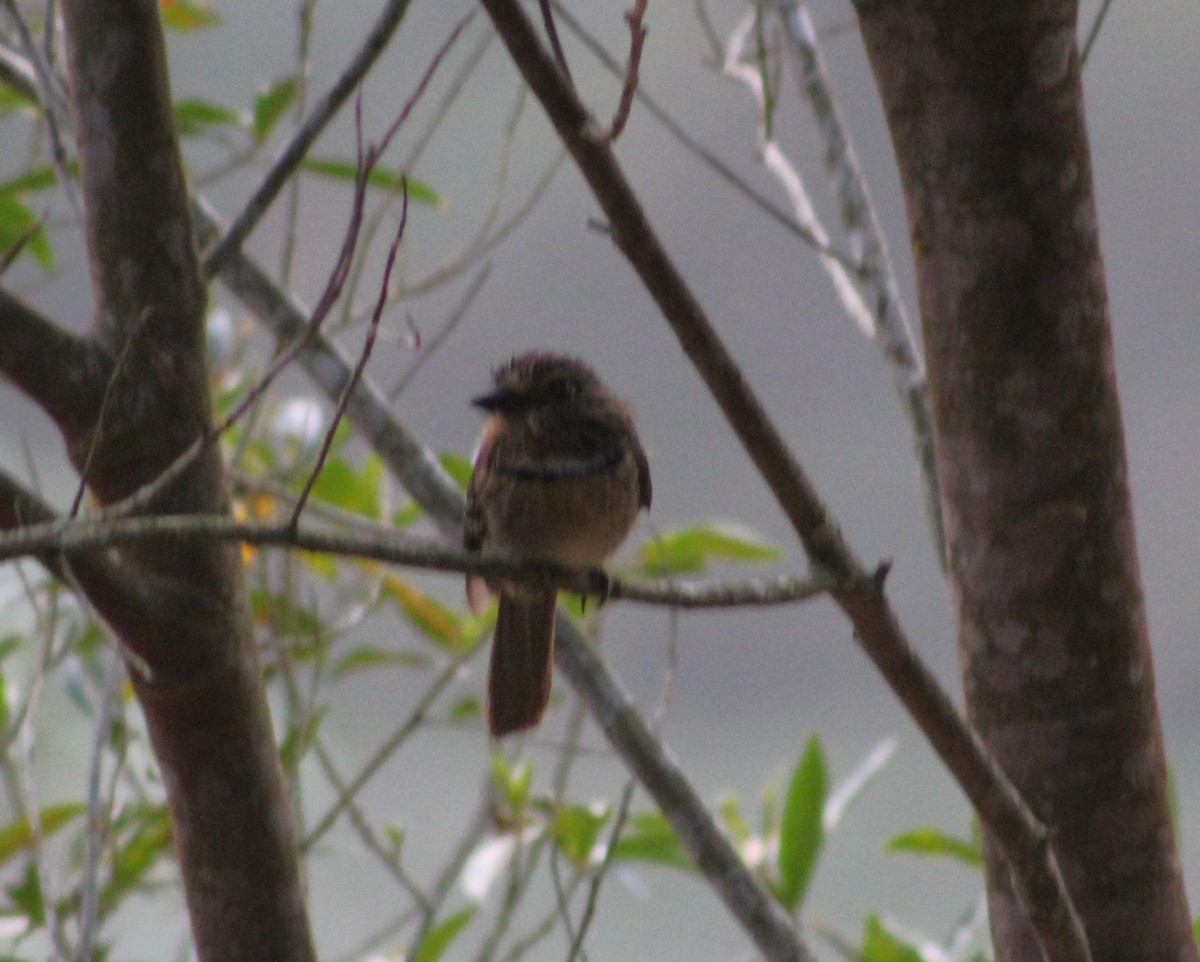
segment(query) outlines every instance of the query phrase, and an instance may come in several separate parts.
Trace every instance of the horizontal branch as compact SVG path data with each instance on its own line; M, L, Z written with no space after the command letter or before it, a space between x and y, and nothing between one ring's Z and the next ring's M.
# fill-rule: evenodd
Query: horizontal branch
M691 609L789 604L809 600L835 588L832 578L787 576L738 582L712 580L679 582L672 579L626 580L599 569L572 569L557 565L503 556L482 556L426 538L381 529L377 531L344 533L282 523L246 523L215 515L175 515L106 520L51 521L39 513L38 521L0 535L0 561L26 556L47 557L147 541L209 539L240 542L258 546L279 546L344 557L361 558L421 569L479 575L490 580L531 582L607 599Z

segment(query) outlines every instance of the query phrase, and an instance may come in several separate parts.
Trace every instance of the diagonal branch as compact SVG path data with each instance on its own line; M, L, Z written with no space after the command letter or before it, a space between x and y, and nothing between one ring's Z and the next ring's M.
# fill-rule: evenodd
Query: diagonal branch
M65 431L79 429L93 418L111 366L107 357L94 343L59 326L4 290L0 288L0 373L37 404Z
M952 700L921 661L905 635L879 584L866 572L833 522L811 483L656 236L598 124L559 75L518 4L510 0L482 0L518 68L540 101L608 218L614 242L632 264L792 524L814 564L832 573L840 585L831 593L854 626L856 638L913 717L1002 846L1026 896L1046 896L1055 909L1040 916L1038 933L1050 959L1090 960L1086 939L1043 829L976 734L960 716Z
M354 58L294 134L237 218L208 252L204 264L205 275L210 278L217 275L239 249L303 159L319 135L336 115L384 50L406 13L411 0L388 0Z

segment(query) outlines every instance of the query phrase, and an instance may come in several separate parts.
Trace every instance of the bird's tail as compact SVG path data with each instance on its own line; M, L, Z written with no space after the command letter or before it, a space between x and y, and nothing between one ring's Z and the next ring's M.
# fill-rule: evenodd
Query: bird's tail
M551 688L556 592L551 589L546 591L513 593L501 592L488 678L488 721L492 737L498 737L537 725L548 703Z

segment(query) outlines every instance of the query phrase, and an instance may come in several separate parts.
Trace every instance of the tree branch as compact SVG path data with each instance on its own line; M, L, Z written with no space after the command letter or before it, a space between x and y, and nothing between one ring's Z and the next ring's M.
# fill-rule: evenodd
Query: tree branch
M617 162L604 133L554 67L518 4L510 0L482 0L517 66L540 101L607 216L614 241L633 266L791 522L814 563L838 580L832 594L855 628L855 636L958 781L1005 852L1026 893L1035 891L1049 895L1056 909L1038 932L1052 959L1090 960L1085 937L1044 831L983 744L915 653L881 589L858 561L825 508L809 480L660 243Z
M291 518L276 524L239 522L222 515L174 515L105 520L58 519L50 509L0 471L0 527L9 532L0 536L0 561L29 556L36 557L58 574L55 558L149 541L181 546L203 540L234 541L257 546L280 546L343 557L360 558L421 569L480 575L490 580L528 582L595 597L683 609L698 609L780 605L808 601L834 589L831 579L788 576L743 581L622 578L600 569L577 569L501 555L484 556L423 537L408 535L383 526L367 531L357 524L354 531L340 532L296 524ZM20 514L24 522L9 523ZM17 503L17 510L2 510Z
M59 326L4 290L0 288L0 373L37 404L65 431L77 431L94 419L98 403L111 369L111 361L94 343Z
M406 13L411 0L388 0L357 53L331 87L292 136L269 171L235 220L209 251L204 262L204 274L210 278L218 275L264 215L279 192L291 177L316 139L338 112L386 47Z

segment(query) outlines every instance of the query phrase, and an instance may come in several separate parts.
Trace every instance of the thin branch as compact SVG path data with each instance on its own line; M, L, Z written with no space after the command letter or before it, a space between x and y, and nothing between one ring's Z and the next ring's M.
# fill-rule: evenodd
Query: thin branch
M381 317L387 298L391 274L395 263L398 248L403 237L408 220L409 200L407 178L402 174L403 201L400 221L388 251L384 272L375 308L372 314L363 347L350 379L338 400L334 415L330 423L314 466L297 499L290 521L293 525L297 524L312 489L320 474L333 443L336 431L345 413L350 396L355 387L361 380L375 343ZM365 190L367 170L362 171L362 183Z
M567 81L571 82L571 74L561 45L549 0L538 0L539 7L545 30L557 64Z
M851 271L856 269L856 261L846 253L829 248L827 244L813 235L806 227L743 179L728 165L695 139L640 85L635 93L635 99L674 138L686 149L790 233L815 250L833 258ZM569 10L554 0L554 8L559 18L610 73L619 78L624 78L625 70Z
M54 72L52 65L44 56L35 43L19 7L14 0L4 0L5 6L21 40L21 44L32 68L33 79L36 85L36 99L42 104L42 111L51 145L51 153L58 181L76 220L82 219L82 211L75 179L72 174L62 129L70 125L64 122L68 113L61 80Z
M203 267L205 275L210 278L218 275L257 224L284 185L293 174L316 139L344 104L383 51L406 14L410 0L389 0L355 56L305 121L296 131L267 175L243 208L242 212L205 257Z
M1054 909L1038 914L1038 934L1051 960L1091 960L1086 939L1044 829L908 641L879 583L858 561L800 465L655 234L598 124L557 72L516 0L482 0L517 66L540 101L608 219L613 240L633 266L796 531L814 564L839 580L831 594L854 626L855 636L966 793L1010 861L1026 905L1034 896ZM769 958L796 958L806 954L776 903L766 900L767 915L752 914L719 873L711 877L723 898ZM597 718L620 752L636 765L638 755L621 747L621 717ZM654 794L686 846L696 859L690 825L674 818L667 799ZM561 646L559 664L577 682L571 661L595 658L587 649ZM742 867L731 847L728 855Z
M1105 22L1112 4L1112 0L1103 0L1100 8L1097 12L1082 48L1080 59L1081 66L1086 64L1091 52Z
M464 497L435 456L415 440L391 412L386 398L369 378L365 378L350 392L346 415L413 497L453 542L459 540ZM220 278L281 344L303 339L295 359L329 398L337 399L350 379L354 363L340 347L320 334L305 338L309 320L303 310L252 259L241 253L231 259ZM220 223L204 198L196 198L191 209L201 237L216 235Z
M639 70L643 47L647 31L643 23L648 0L635 0L634 8L624 14L631 34L630 49L620 100L609 129L609 139L615 143L626 124L639 83Z
M802 0L782 0L779 7L798 69L803 94L812 108L825 145L824 161L839 203L843 226L849 237L851 249L860 252L859 280L872 307L875 340L883 354L910 424L914 451L921 477L925 511L931 530L933 544L943 570L947 567L940 487L935 463L933 429L924 365L900 291L886 241L856 153L832 94L832 85L807 6Z
M0 562L26 556L68 555L148 541L186 542L193 539L235 541L251 545L287 547L348 558L358 558L428 570L480 575L490 580L523 581L606 599L685 609L756 607L805 602L834 590L837 584L824 574L809 578L785 576L741 582L721 581L676 581L672 579L626 579L599 569L576 569L504 555L482 555L424 537L406 534L381 525L372 532L361 530L335 532L294 524L291 519L277 523L242 522L220 515L170 515L112 519L46 520L12 528L0 535Z
M418 349L417 355L404 373L388 393L389 399L394 400L399 398L424 366L453 333L470 309L491 273L491 262L484 265L468 285L467 289L449 316L434 336Z

